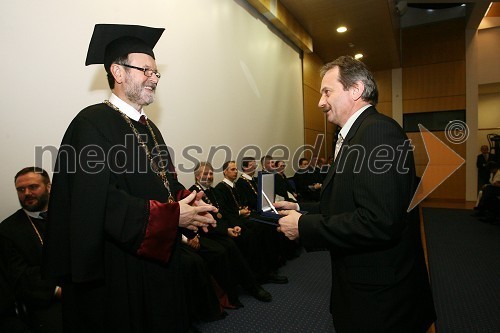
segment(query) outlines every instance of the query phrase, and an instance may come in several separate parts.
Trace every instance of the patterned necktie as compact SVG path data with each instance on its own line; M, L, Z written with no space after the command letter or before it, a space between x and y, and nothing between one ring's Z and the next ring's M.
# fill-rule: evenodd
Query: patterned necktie
M342 145L344 139L340 133L339 132L337 139L336 146L335 144L334 161L335 161Z
M142 114L139 120L140 123L144 125L146 125L146 117L143 115Z

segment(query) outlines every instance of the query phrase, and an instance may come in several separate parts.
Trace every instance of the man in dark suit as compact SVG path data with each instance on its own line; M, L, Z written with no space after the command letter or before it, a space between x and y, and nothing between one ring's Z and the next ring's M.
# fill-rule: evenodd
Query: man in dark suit
M278 229L291 239L299 238L308 251L325 247L330 251L332 266L332 285L330 309L337 333L356 332L384 333L395 332L425 332L436 318L421 245L417 210L407 211L416 187L414 162L409 141L400 126L392 119L377 112L375 108L378 98L377 87L372 75L362 62L346 56L325 65L322 70L321 98L319 104L329 121L342 127L336 149L340 150L323 184L319 203L301 204L299 209L308 210L310 214L302 215L297 212L298 204L284 202L276 203L277 207L285 210Z
M42 249L45 238L46 213L48 205L51 185L49 177L46 171L37 167L27 167L18 172L15 177L15 185L20 203L22 208L3 221L0 225L0 258L4 265L6 278L17 301L26 307L26 320L31 330L35 332L62 332L62 320L60 296L62 291L56 284L55 280L46 280L42 278L40 271L42 260Z
M489 153L489 148L486 144L480 147L481 154L477 155L476 164L478 171L478 191L482 190L483 185L489 184L490 176L490 169L488 165L489 162L494 161L494 157Z

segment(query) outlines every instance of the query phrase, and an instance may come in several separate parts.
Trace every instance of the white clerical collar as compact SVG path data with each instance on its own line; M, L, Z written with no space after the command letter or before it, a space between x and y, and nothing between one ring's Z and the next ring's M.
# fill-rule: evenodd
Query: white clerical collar
M148 118L143 109L141 108L140 112L138 111L133 107L122 100L113 93L112 93L109 99L109 102L116 106L117 108L131 119L135 121L139 121L140 118L143 114L146 118Z
M241 177L249 180L253 180L253 178L249 175L245 173L243 173L242 172Z
M223 181L224 182L231 186L233 189L234 187L234 183L226 178L224 178Z
M40 212L41 213L44 211L40 211L32 212L25 209L23 209L27 215L33 218L40 219L44 219L44 218L40 216Z
M196 182L196 185L203 190L206 190L207 188L207 187L203 185L199 182Z
M354 113L347 121L342 128L339 134L343 137L341 138L346 138L347 135L350 129L354 123L364 110L365 110L371 106L373 106L371 104L367 104Z

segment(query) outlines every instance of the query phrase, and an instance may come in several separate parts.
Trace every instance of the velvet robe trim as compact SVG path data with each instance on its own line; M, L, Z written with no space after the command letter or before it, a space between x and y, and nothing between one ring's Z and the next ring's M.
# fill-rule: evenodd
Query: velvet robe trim
M164 263L168 263L175 245L176 241L180 211L180 207L178 203L162 203L155 200L149 200L149 216L144 238L137 252L138 255L160 261Z

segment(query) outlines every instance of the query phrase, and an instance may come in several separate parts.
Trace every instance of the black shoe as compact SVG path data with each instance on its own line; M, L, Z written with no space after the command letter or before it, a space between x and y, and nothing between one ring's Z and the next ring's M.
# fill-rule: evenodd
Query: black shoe
M285 276L278 275L276 272L273 272L269 274L266 279L268 283L281 284L286 284L289 282L287 277Z
M270 302L272 299L272 295L261 287L260 285L254 285L249 292L253 297L260 301L265 302Z

